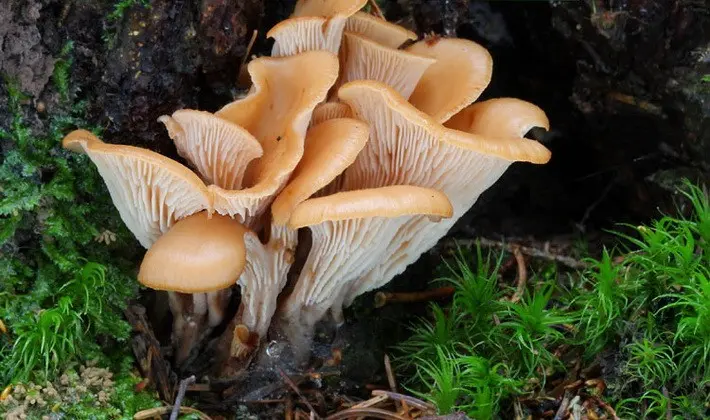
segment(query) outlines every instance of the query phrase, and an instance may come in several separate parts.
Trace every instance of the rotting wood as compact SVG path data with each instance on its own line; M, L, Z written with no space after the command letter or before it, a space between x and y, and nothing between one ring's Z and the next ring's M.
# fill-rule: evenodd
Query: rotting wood
M139 368L143 377L148 378L152 384L154 384L162 401L172 401L174 393L175 385L177 380L160 349L160 344L155 336L151 327L146 318L145 308L137 304L133 304L124 310L124 314L131 325L134 333L131 339L131 347L138 363Z

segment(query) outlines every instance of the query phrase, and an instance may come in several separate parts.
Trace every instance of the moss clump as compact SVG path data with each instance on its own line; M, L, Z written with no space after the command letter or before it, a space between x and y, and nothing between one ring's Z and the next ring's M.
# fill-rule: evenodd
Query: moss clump
M587 385L576 395L594 402L584 410L596 410L597 417L605 413L605 405L597 403L601 397L615 406L620 418L673 416L686 419L707 418L710 414L710 230L710 200L706 191L687 182L682 191L687 200L678 217L664 216L649 226L632 227L633 234L618 234L624 242L619 252L605 250L599 259L588 259L589 269L562 277L556 275L553 268L528 280L527 296L514 303L507 298L514 293L512 287L500 284L497 272L501 261L482 257L480 248L476 257L461 251L452 264L446 263L447 274L442 280L456 287L453 303L448 307L432 305L432 318L423 320L413 327L413 336L401 346L400 365L413 369L415 379L408 384L418 394L437 404L441 412L461 410L476 418L494 418L521 408L515 397L535 401L560 390L552 388L580 380ZM597 378L582 372L601 371Z
M60 146L63 135L72 129L89 125L84 117L86 105L74 98L68 84L71 65L71 43L67 43L55 73L54 88L68 99L45 118L38 118L29 107L29 100L12 80L4 79L0 85L0 93L6 96L10 115L0 115L0 121L6 122L0 129L0 276L0 316L5 332L0 335L0 384L53 380L61 366L100 353L101 345L114 348L128 337L130 328L122 318L122 311L130 297L137 293L137 284L133 277L137 249L133 238L121 222L99 175L86 157L67 152Z
M160 406L161 404L155 395L148 392L135 392L135 386L141 380L129 371L122 371L116 376L109 369L96 366L96 361L68 369L53 381L45 381L41 384L31 382L16 385L8 390L0 404L0 412L8 419L38 419L62 417L80 419L131 419L133 414L141 410Z

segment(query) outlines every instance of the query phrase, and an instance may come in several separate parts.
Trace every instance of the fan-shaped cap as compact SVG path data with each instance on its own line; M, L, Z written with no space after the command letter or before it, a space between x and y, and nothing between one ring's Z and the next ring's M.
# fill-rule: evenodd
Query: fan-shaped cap
M150 150L130 146L107 144L86 130L74 130L63 139L63 146L67 149L87 154L97 167L108 189L114 204L124 222L144 248L148 248L178 220L204 210L212 211L211 195L202 180L185 166Z
M380 44L364 36L349 32L345 32L343 50L340 55L343 66L339 83L344 84L351 81L362 80L373 80L387 84L405 98L409 98L426 69L435 63L435 59L405 51L391 48Z
M330 1L316 0L302 0L297 3L292 17L277 24L267 33L267 37L274 38L275 42L271 53L273 57L294 55L305 51L324 50L337 53L339 49L343 30L347 18L363 7L368 0L334 0Z
M454 207L454 216L435 225L429 223L423 218L412 218L402 225L382 255L381 263L354 283L345 300L346 305L359 294L381 286L403 270L440 239L460 216L473 205L481 193L491 186L515 160L543 164L550 159L550 152L541 144L523 137L530 126L548 127L547 119L537 106L517 101L518 109L504 114L500 112L506 109L501 103L481 106L474 104L451 119L452 124L460 128L467 128L466 132L447 128L412 106L392 89L380 83L368 81L357 81L344 86L339 91L340 98L350 105L357 117L367 121L371 127L370 140L355 162L344 174L346 189L370 188L384 185L403 184L417 185L441 190L450 198Z
M305 136L314 108L323 101L338 75L338 61L334 54L323 51L311 51L290 57L272 58L260 58L251 62L248 67L254 83L249 95L222 108L216 115L243 127L257 139L263 149L263 157L251 164L245 176L246 189L235 191L214 186L210 187L215 196L215 211L240 218L248 223L256 216L260 215L273 197L283 187L303 155Z
M341 118L327 120L311 128L307 134L305 152L289 183L272 203L272 222L279 226L287 223L293 209L299 204L327 185L353 163L361 149L365 146L369 133L369 128L366 123L352 119Z
M186 109L177 111L170 116L162 116L158 119L167 127L170 136L175 142L178 153L190 163L207 183L216 185L227 190L236 190L242 187L243 176L249 162L256 158L261 157L263 153L261 145L248 131L241 127L207 112Z
M345 31L358 34L386 47L397 49L408 41L417 39L417 34L402 27L370 14L363 12L358 12L349 17L345 25Z
M312 245L307 259L292 293L287 297L282 308L283 329L292 343L303 343L296 347L304 347L314 324L346 293L351 282L376 265L385 257L384 251L399 227L410 218L419 215L433 216L438 219L452 215L452 205L444 194L432 189L401 185L378 188L343 192L328 196L309 199L298 205L289 220L289 226L294 229L309 226L312 233Z
M452 38L434 38L417 42L406 49L408 52L436 59L435 63L427 68L410 97L409 102L438 122L442 123L461 110L476 100L488 85L491 79L493 66L492 58L487 50L478 44L468 40Z
M140 268L138 279L142 284L154 289L191 293L208 292L233 286L244 269L246 261L246 249L244 243L244 235L247 231L242 225L229 217L218 215L209 215L205 212L200 212L177 222L169 231L160 237L146 253Z

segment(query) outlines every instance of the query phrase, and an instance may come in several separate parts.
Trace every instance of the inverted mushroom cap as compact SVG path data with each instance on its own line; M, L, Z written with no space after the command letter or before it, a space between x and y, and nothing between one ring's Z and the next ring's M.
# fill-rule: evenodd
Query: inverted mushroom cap
M369 133L369 126L365 123L354 119L341 118L327 120L311 128L307 134L305 152L302 159L288 184L272 203L273 224L282 225L287 223L293 209L299 204L327 185L353 163L360 151L365 146Z
M344 41L341 56L342 66L340 84L358 80L373 80L387 84L405 98L409 98L421 77L429 67L435 63L435 59L403 50L395 49L380 44L364 36L349 32L345 32L343 37Z
M283 187L303 155L305 136L314 108L325 99L338 74L338 60L334 54L324 51L310 51L293 56L276 58L261 58L253 61L248 65L253 82L252 90L249 95L222 108L216 115L243 127L257 139L263 148L263 156L250 165L245 176L245 190L228 190L215 186L209 187L215 196L214 207L219 213L240 217L248 223L262 213L277 193Z
M63 146L69 150L86 153L94 163L108 188L113 202L125 224L138 240L144 248L148 248L178 220L204 210L211 211L211 195L202 180L185 166L150 150L129 146L109 144L103 142L90 132L83 130L74 130L63 139Z
M160 116L159 121L165 124L170 136L174 141L179 155L188 160L207 183L217 185L222 188L230 190L241 188L244 174L248 164L254 159L262 156L263 150L261 145L246 129L207 112L186 109L177 111L170 116Z
M397 121L406 122L408 131L397 130L398 136L387 138L392 133L380 132L379 138L393 145L403 142L411 143L426 142L430 146L439 143L459 149L488 155L509 161L521 161L540 164L548 162L551 155L548 149L538 142L518 136L498 137L483 136L471 133L448 129L426 114L420 111L408 102L393 88L383 83L371 80L360 80L344 84L338 91L339 98L350 105L357 117L366 121L374 128L378 123L381 130ZM385 143L371 142L371 149L382 147ZM408 155L412 159L419 159L413 148ZM373 158L363 156L358 161Z
M469 40L452 38L436 38L420 41L408 47L407 51L419 55L433 58L437 61L427 68L417 84L408 101L440 123L445 121L462 109L475 101L489 84L492 76L493 62L489 52L481 46Z
M348 18L345 27L345 31L361 35L377 43L390 48L398 48L407 41L417 39L417 34L402 27L367 13L363 12L357 12Z
M550 159L550 152L539 143L523 137L531 126L547 127L548 121L543 112L533 105L519 100L514 106L509 102L496 102L468 107L452 118L452 125L468 130L463 131L447 128L406 101L391 88L373 81L356 81L343 86L339 92L340 98L350 105L357 117L369 123L371 127L370 140L355 162L344 174L344 188L350 190L396 184L417 185L441 190L451 199L454 209L453 217L438 224L430 224L423 218L412 218L402 225L382 254L381 264L354 282L345 300L346 305L363 292L382 286L437 242L461 215L475 203L478 197L502 175L513 161L544 163Z
M244 234L248 231L242 225L229 217L218 215L209 215L205 212L200 212L177 222L170 230L158 239L146 253L140 268L138 279L144 285L154 289L190 293L208 292L227 288L235 284L242 272L246 262L246 249L244 243Z
M273 57L294 55L305 51L324 50L337 53L339 49L343 30L347 18L364 6L367 0L335 0L331 1L315 0L302 0L297 3L292 17L277 24L267 33L267 37L275 40L271 55Z
M356 219L363 219L379 217L386 218L394 218L421 214L445 218L451 217L453 210L450 202L446 195L433 189L404 185L398 185L370 189L357 190L337 193L329 196L315 198L307 200L298 205L293 212L289 221L289 226L294 229L315 225L328 221L333 222Z
M282 308L282 319L285 323L284 330L292 343L304 342L298 346L303 348L308 341L308 334L314 324L331 308L337 305L349 289L351 283L361 275L380 263L385 250L400 226L412 217L433 216L437 218L448 217L452 214L452 207L447 197L441 192L431 189L412 186L399 185L386 187L344 192L307 200L297 206L290 219L289 226L294 229L308 226L312 234L312 245L308 257L292 292L286 299Z

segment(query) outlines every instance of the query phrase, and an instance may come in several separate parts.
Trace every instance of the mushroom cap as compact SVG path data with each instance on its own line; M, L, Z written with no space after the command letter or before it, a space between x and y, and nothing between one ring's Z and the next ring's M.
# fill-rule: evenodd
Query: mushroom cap
M208 292L227 288L235 284L242 272L246 263L246 250L244 242L244 235L248 230L236 221L228 217L219 215L210 215L205 212L200 212L179 221L168 231L158 239L146 253L141 265L138 277L139 282L146 286L154 289L190 293Z
M422 76L430 66L434 64L436 59L403 50L395 49L378 43L362 35L350 32L345 32L343 38L343 50L341 56L342 66L340 84L360 80L373 80L384 83L391 87L406 99L410 97Z
M161 116L158 120L165 125L176 146L178 153L190 163L208 184L213 184L228 190L240 189L245 171L249 162L262 156L263 152L261 144L245 129L238 125L218 117L208 112L184 109L175 112L170 116Z
M509 161L519 161L540 164L548 162L551 156L550 151L537 141L523 138L519 135L514 136L492 137L446 128L431 117L417 109L407 101L393 88L383 83L372 80L357 80L343 85L338 92L339 98L350 105L357 118L367 121L373 127L383 123L383 119L397 119L411 128L412 133L417 133L423 138L429 138L433 141L444 143L449 146L463 150L487 155ZM418 158L413 150L408 153L412 159ZM397 129L398 137L404 137L406 133ZM404 141L399 138L394 138L392 142ZM372 148L379 147L371 142ZM407 141L416 141L413 137Z
M214 195L214 207L217 212L240 218L249 224L264 212L275 196L286 183L303 155L305 138L314 108L325 99L338 74L338 61L336 55L325 51L309 51L297 55L277 58L263 57L249 63L249 72L254 83L250 94L243 99L230 103L217 112L217 116L237 124L250 132L262 146L263 156L251 163L245 175L245 188L241 190L227 190L214 185L209 188Z
M331 17L336 16L350 16L365 6L368 0L297 0L293 14L294 17L307 16Z
M420 41L408 47L406 51L423 56L430 57L436 60L434 64L428 67L420 79L409 99L410 103L439 122L443 122L476 100L490 83L493 67L492 58L488 50L476 43L465 39L447 38L434 38Z
M348 18L345 27L346 31L361 35L377 43L390 48L398 48L407 41L414 40L418 38L417 34L402 27L402 26L391 23L383 19L364 12L357 12Z
M287 223L293 209L299 204L327 185L354 162L359 152L365 145L369 135L369 126L361 121L345 118L327 120L311 128L307 133L305 152L290 181L277 197L272 204L273 223L277 225L283 225Z
M63 146L71 151L86 153L94 163L107 186L113 202L124 222L143 247L148 248L178 220L204 210L211 211L212 204L210 191L201 179L186 167L173 160L146 149L131 146L108 144L103 142L90 132L85 130L74 130L63 139Z
M306 51L323 50L335 53L339 50L343 31L347 18L365 5L368 0L298 0L292 17L278 23L268 31L267 38L273 38L275 42L270 56L274 57L295 55Z
M294 229L315 225L328 221L334 222L355 219L378 218L395 218L403 216L424 215L447 218L453 214L453 208L447 196L443 193L434 189L405 185L395 185L382 187L342 192L327 196L310 199L303 202L295 208L289 221L289 226Z

